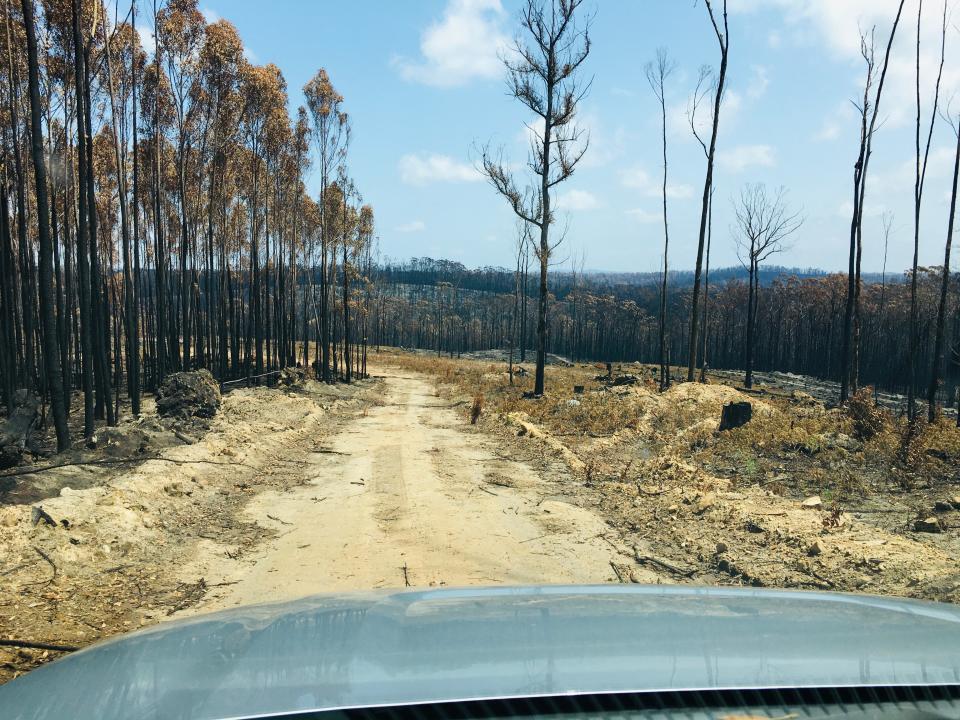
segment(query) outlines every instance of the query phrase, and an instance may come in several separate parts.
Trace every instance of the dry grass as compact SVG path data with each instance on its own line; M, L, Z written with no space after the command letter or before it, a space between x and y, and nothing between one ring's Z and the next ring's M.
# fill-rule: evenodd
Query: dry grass
M912 425L876 407L867 388L845 407L829 408L804 392L789 393L772 388L748 395L732 383L681 383L659 393L650 367L632 365L614 369L614 379L628 372L639 381L615 385L596 366L547 367L545 395L537 400L523 396L533 385L531 367L511 385L505 364L394 353L387 361L435 376L439 394L459 402L464 422L471 420L509 444L526 460L541 458L552 462L551 476L563 485L559 491L598 507L613 526L713 568L743 583L862 591L957 601L960 597L951 582L960 550L954 519L945 520L941 534L915 533L912 518L929 516L935 504L955 496L960 479L960 429L946 419ZM753 420L740 428L718 432L722 405L744 399L753 405ZM819 494L823 510L814 512L801 508L800 500ZM814 560L807 550L815 543L819 549ZM718 544L725 547L720 566ZM475 415L478 397L482 413Z
M868 386L861 389L850 398L847 408L853 423L854 436L861 440L869 440L881 433L889 426L891 421L889 412L877 405L873 398L873 388Z
M679 383L661 393L656 388L652 367L626 364L621 370L639 377L639 383L614 387L595 377L603 374L593 365L547 366L545 396L534 400L523 396L533 387L532 365L525 365L526 375L516 374L512 386L505 365L486 361L461 360L393 351L380 356L388 362L438 378L438 393L453 399L473 398L463 405L464 418L499 430L506 416L517 413L580 457L591 478L628 483L638 471L638 460L659 456L695 464L737 485L760 484L779 495L798 496L817 493L829 500L847 502L879 492L902 492L903 486L942 486L944 478L955 474L960 458L960 431L946 419L912 428L875 405L869 388L860 391L846 408L828 409L804 393L751 395L725 384ZM723 404L746 399L754 405L754 420L742 427L721 433L716 431ZM582 394L573 393L577 385L585 386Z

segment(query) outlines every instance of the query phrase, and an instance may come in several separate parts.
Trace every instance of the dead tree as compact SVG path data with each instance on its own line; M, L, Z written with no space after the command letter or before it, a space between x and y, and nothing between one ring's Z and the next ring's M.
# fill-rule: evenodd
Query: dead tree
M509 384L514 385L514 358L519 326L519 321L522 269L522 265L528 244L532 242L532 236L529 224L520 219L517 220L518 230L516 241L516 269L514 275L513 306L512 310L510 331L509 366Z
M708 147L703 143L707 157L707 164L703 190L697 255L691 304L689 353L687 378L688 382L693 382L697 358L699 323L699 298L711 193L713 185L713 171L720 114L720 109L725 83L728 61L729 39L727 1L723 0L722 21L722 30L718 23L711 0L704 0L717 39L721 54L721 62L713 99L713 110L711 135Z
M921 161L920 41L920 30L922 15L922 0L918 1L915 85L916 97L915 151L916 155L914 205L914 249L911 276L910 311L910 331L908 355L908 374L907 411L909 419L913 419L916 413L915 394L916 372L916 359L919 343L919 327L917 293L919 248L919 229L922 198L934 125L936 119L942 73L944 65L947 16L947 1L944 2L941 38L941 53L925 147Z
M668 168L666 114L665 93L664 88L666 80L676 68L676 64L669 59L665 48L659 48L655 62L649 62L646 66L645 71L648 82L660 105L661 113L661 130L663 165L662 188L663 223L664 231L663 264L660 300L659 339L660 389L664 390L670 386L670 374L667 359L667 337L666 333L667 323L667 300L669 232L667 199L668 195Z
M861 52L866 64L867 71L862 102L857 106L861 121L860 144L858 158L854 167L854 181L853 208L851 220L848 276L842 345L840 401L845 402L849 395L851 383L856 390L859 343L858 329L854 328L855 316L859 310L860 278L860 264L862 253L862 224L867 172L872 151L872 143L892 47L905 0L901 0L888 40L884 60L875 94L871 96L875 71L873 29L869 34L861 33Z
M77 119L77 163L78 187L76 200L78 220L77 225L77 245L76 252L79 280L81 371L84 400L84 436L88 438L93 435L95 428L94 405L93 344L93 314L91 309L89 248L89 232L86 184L88 175L86 146L90 138L85 124L86 114L84 110L82 37L80 29L80 0L72 0L71 8L75 102L75 111Z
M34 23L34 0L22 0L24 27L27 42L28 76L30 107L31 146L34 168L39 250L39 294L41 334L41 345L47 389L50 396L59 453L70 447L66 406L63 389L55 310L53 270L53 245L50 237L48 187L42 128L38 54Z
M737 229L735 233L738 257L748 270L749 288L744 360L745 370L744 384L747 389L752 387L753 374L754 342L759 282L759 268L761 263L773 255L786 250L789 237L802 225L803 219L799 213L789 211L786 201L786 191L780 187L774 196L769 196L763 184L747 185L741 192L739 200L735 205Z
M577 12L584 0L527 0L521 14L521 27L529 42L518 36L511 56L503 56L509 93L538 117L541 127L532 128L528 165L534 176L530 184L522 189L500 153L494 154L488 145L482 151L482 170L498 193L505 198L516 215L539 230L539 241L534 250L540 265L536 366L534 395L543 395L547 326L548 268L551 255L563 238L551 241L550 229L555 219L551 207L551 194L555 187L572 176L589 143L584 131L574 124L577 108L589 89L590 83L579 83L578 72L590 52L589 19L581 26L577 24Z
M931 377L927 395L928 405L928 419L931 423L935 419L937 407L937 393L939 389L944 359L944 337L947 297L950 277L950 261L952 242L954 231L958 189L958 175L960 175L960 112L956 118L950 118L950 123L957 138L950 205L944 254L944 262L941 273L941 283L937 314Z

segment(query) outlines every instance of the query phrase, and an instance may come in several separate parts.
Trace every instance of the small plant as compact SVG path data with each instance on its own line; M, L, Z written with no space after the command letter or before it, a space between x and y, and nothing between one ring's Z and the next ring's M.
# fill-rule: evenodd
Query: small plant
M926 424L924 419L919 412L913 419L908 421L901 436L900 444L897 453L897 458L902 465L909 467L916 466L922 458L922 455L919 441Z
M479 393L474 397L471 409L471 424L476 424L479 419L483 409L484 401L484 397L482 393Z
M589 486L593 483L594 475L596 468L596 461L591 458L586 464L584 468L585 480L585 484Z
M848 407L848 413L853 422L854 433L857 439L864 441L869 440L881 433L889 426L890 420L889 413L877 405L873 399L873 388L867 386L860 390L851 397Z

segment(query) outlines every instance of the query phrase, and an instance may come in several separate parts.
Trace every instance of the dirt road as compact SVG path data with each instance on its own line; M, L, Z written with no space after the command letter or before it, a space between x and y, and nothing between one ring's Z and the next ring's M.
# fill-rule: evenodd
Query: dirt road
M279 532L244 560L232 561L221 556L202 558L185 570L185 577L203 576L222 585L190 613L250 603L280 600L321 592L385 587L616 581L610 562L618 559L615 534L596 514L551 497L551 488L528 465L498 457L495 441L469 429L447 402L435 396L431 383L424 377L388 369L381 401L333 437L326 449L305 456L308 483L287 492L265 492L255 497L245 510L252 520ZM656 582L656 574L638 580Z

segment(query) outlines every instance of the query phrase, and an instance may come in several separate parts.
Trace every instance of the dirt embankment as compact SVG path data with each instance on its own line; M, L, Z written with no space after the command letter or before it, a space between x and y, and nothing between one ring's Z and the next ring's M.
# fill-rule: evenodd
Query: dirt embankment
M0 576L0 637L80 647L102 637L159 621L202 600L216 582L185 570L199 556L212 553L235 561L277 530L242 515L242 509L252 496L268 488L282 491L303 482L304 457L322 447L325 436L369 401L373 386L369 381L350 388L309 383L294 389L250 388L226 394L217 415L204 421L210 431L194 426L191 411L177 410L188 422L175 427L176 435L148 408L141 420L98 433L99 452L83 450L84 463L19 477L0 510ZM0 647L0 681L53 656L47 651ZM148 459L126 445L146 443ZM21 496L30 499L25 505L16 502Z

